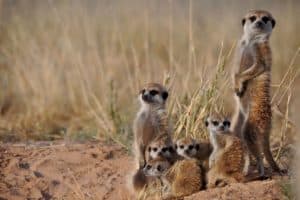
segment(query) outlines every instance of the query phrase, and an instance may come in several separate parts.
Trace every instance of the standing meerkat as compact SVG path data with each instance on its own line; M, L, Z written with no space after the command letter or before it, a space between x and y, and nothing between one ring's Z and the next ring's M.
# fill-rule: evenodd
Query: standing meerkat
M191 159L193 158L199 160L204 167L207 168L208 168L208 160L213 149L211 144L208 142L199 142L191 138L187 137L188 138L182 138L176 141L175 146L175 148L177 152L177 154L187 159Z
M258 170L261 177L265 176L263 161L263 154L273 170L277 172L282 172L274 160L270 148L270 144L269 140L271 128L272 114L271 110L270 91L272 55L269 43L269 39L275 24L275 20L269 12L261 10L252 10L246 14L242 21L244 33L237 49L236 64L233 75L234 85L237 103L237 110L233 122L238 120L240 118L245 118L245 124L237 123L233 129L233 130L242 128L242 133L238 136L243 139L247 145L248 150L253 154L257 162Z
M157 83L149 83L141 90L139 94L139 98L141 105L140 109L135 119L133 127L134 133L134 140L135 150L134 150L138 164L139 168L143 168L146 162L145 154L146 148L153 139L159 135L164 134L170 134L169 125L167 117L167 113L165 108L165 104L168 97L168 93L165 87Z
M220 186L223 186L230 183L239 182L244 180L243 172L246 171L245 167L247 167L245 161L244 156L245 154L244 147L241 140L232 133L229 128L231 122L219 116L215 115L210 117L204 122L209 131L209 138L211 143L213 147L213 151L210 156L209 161L209 170L207 176L208 185L206 186L209 188Z
M144 169L146 176L157 177L161 179L163 184L162 198L164 199L177 198L187 196L199 191L203 185L201 174L202 174L201 169L196 159L187 159L178 161L172 165L167 159L160 157L155 159L148 162Z

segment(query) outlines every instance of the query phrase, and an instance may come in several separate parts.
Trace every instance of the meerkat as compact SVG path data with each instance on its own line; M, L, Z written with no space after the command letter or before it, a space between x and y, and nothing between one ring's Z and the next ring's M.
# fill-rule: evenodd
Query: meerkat
M157 177L161 179L163 184L162 198L165 199L184 197L185 196L190 195L200 190L203 184L201 175L202 173L200 168L196 159L187 159L178 161L173 165L166 159L162 157L157 158L149 161L144 168L145 174L152 177Z
M230 131L230 121L219 116L211 116L204 122L209 131L209 138L213 148L212 152L209 159L209 170L207 174L207 187L209 188L227 185L227 184L237 182L244 181L245 161L244 157L245 151L242 141Z
M272 114L271 110L270 91L271 73L272 55L269 43L269 39L276 22L272 15L269 12L261 10L252 10L246 14L242 21L244 33L237 49L236 58L235 56L236 62L233 76L237 105L237 110L234 119L235 121L240 118L245 118L245 124L237 123L233 129L240 129L242 126L242 135L239 136L246 142L249 151L256 159L259 173L261 177L265 176L263 161L263 154L274 172L281 172L271 153L269 140L271 128Z
M173 142L172 139L169 134L162 134L153 139L147 147L145 153L146 163L150 160L155 159L160 156L165 158L169 160L172 164L181 158L177 153L174 148Z
M172 164L181 159L182 159L181 156L177 155L176 151L174 149L172 140L169 134L163 134L159 135L151 141L149 145L147 146L145 154L146 163L147 163L151 160L155 159L159 157L165 158L168 162ZM136 171L132 177L132 183L133 189L135 193L141 193L141 191L145 191L148 188L153 188L156 183L157 186L157 182L156 178L152 177L147 177L144 173L144 171L140 168L136 170Z
M170 134L170 129L167 117L167 113L165 107L166 101L168 97L168 93L165 87L157 83L149 83L141 90L139 94L139 98L141 105L140 109L135 119L133 127L134 133L134 143L135 149L134 151L139 168L143 168L146 162L145 154L146 148L153 139L159 135L164 134Z
M208 160L213 149L211 144L208 142L198 142L195 140L189 137L185 138L182 138L176 141L175 146L175 148L177 152L177 154L187 159L189 159L193 158L199 160L205 169L208 169Z

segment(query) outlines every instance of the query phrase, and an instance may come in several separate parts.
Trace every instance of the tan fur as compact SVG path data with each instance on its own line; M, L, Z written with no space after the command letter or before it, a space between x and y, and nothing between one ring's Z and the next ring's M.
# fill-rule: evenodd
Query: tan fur
M244 177L243 172L245 165L245 161L244 157L245 153L245 149L241 140L237 137L225 127L225 129L218 128L217 131L212 132L211 124L216 121L219 123L223 123L224 120L214 116L210 116L210 117L207 123L209 123L208 128L210 132L210 139L213 146L213 152L210 157L210 168L207 175L207 179L208 183L207 187L210 188L214 187L223 186L227 184L237 182L244 181ZM215 127L221 126L220 124Z
M182 160L178 161L173 165L165 172L160 175L160 177L164 184L163 199L167 199L183 197L194 193L200 190L203 185L201 174L202 174L201 169L197 160L195 159L188 159L186 160ZM157 160L155 159L148 162L148 164L153 165L157 162L161 162L160 158ZM164 162L168 162L166 159Z
M264 154L268 162L274 171L280 171L280 169L274 160L270 150L269 136L270 136L272 116L271 108L270 95L271 69L272 59L272 55L269 43L269 38L272 31L272 28L265 32L256 32L252 33L248 27L251 27L250 17L256 17L257 20L261 20L263 16L270 18L270 23L275 23L275 21L270 13L266 11L254 11L256 10L250 12L245 16L244 35L237 49L238 51L236 57L236 67L234 73L234 83L236 95L240 98L236 98L238 107L237 106L236 116L240 115L244 115L246 121L243 127L243 133L240 137L244 139L250 152L254 155L257 161L260 175L264 176L264 170L262 156ZM269 28L272 24L268 24Z
M134 135L134 144L135 146L134 153L136 156L137 161L140 168L145 165L145 152L146 148L152 140L156 137L161 134L170 134L169 123L167 117L167 113L165 109L165 101L158 102L152 103L144 103L144 100L141 99L141 93L140 96L140 100L142 104L141 108L137 115L133 125ZM161 97L162 93L167 91L162 85L155 83L149 83L142 89L147 92L154 90L159 91L159 97Z
M185 137L187 138L182 138L176 141L175 146L176 144L176 149L178 154L186 158L192 158L196 159L202 164L205 169L208 169L208 160L210 155L212 151L212 145L208 142L203 142L197 141L189 137ZM190 146L193 146L193 149L189 149ZM184 151L183 152L182 147L184 147Z
M154 148L157 149L157 154L162 155L162 148L173 148L173 144L171 136L168 134L160 134L150 142L146 149L145 153L146 163L150 160L153 159L157 158L152 156L151 157L149 150Z

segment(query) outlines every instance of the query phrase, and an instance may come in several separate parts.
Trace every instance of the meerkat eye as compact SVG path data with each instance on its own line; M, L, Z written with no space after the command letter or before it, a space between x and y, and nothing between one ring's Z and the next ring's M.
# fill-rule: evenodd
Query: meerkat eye
M171 145L168 149L171 153L174 152L173 147Z
M200 149L200 145L198 144L196 144L195 147L197 151Z
M209 123L206 119L205 124L205 126L208 127Z
M162 168L159 164L157 167L157 170L161 172L162 170Z
M269 20L270 19L266 16L264 16L263 18L262 16L262 20L266 25L267 23Z
M218 126L219 124L219 122L217 121L212 121L212 123L214 126Z
M252 22L254 22L256 20L256 16L253 16L248 19Z
M152 150L155 152L158 150L155 146Z
M146 168L148 170L150 170L152 166L151 165L147 165Z
M162 97L165 101L168 97L168 92L163 92L162 95Z
M166 152L168 149L169 148L166 147L162 148L162 152Z
M159 92L155 90L150 90L150 95L154 96L158 94Z
M184 145L181 145L179 146L181 150L182 149L184 148Z
M223 123L224 126L226 127L226 126L230 127L231 122L227 120L226 119Z
M189 147L189 150L191 150L195 147L193 145L189 145L188 149Z
M149 147L148 150L148 152L151 152L151 147Z

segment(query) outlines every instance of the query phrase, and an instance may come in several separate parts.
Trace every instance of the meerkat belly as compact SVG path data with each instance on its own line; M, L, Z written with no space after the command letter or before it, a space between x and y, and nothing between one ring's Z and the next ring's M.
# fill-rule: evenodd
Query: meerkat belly
M142 122L140 123L141 125L140 130L141 128L140 135L141 133L141 138L140 138L143 145L147 146L149 142L153 140L156 135L156 129L155 125L152 121L153 116L148 115L144 115L143 118Z
M248 97L251 98L251 103L249 109L249 122L255 124L258 128L265 129L269 127L271 122L271 115L270 94L270 75L269 73L265 73L252 80L249 86Z
M238 66L240 66L239 69L238 73L240 73L246 70L251 67L254 63L253 51L252 53L251 48L252 47L247 47L249 46L245 47L241 53L241 58L240 62Z

